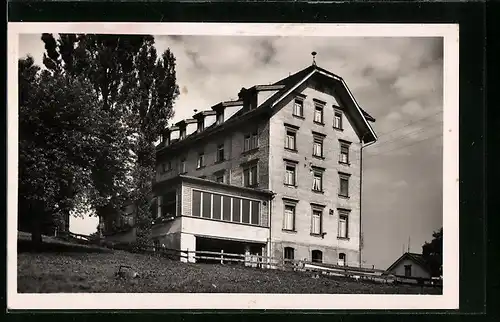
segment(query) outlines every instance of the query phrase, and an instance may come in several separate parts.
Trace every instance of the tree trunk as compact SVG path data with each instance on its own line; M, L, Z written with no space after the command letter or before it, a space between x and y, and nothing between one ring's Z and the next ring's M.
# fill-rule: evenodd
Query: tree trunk
M42 244L42 222L43 211L40 210L32 209L32 213L33 219L32 218L31 236L32 246L33 250L37 251L41 250Z

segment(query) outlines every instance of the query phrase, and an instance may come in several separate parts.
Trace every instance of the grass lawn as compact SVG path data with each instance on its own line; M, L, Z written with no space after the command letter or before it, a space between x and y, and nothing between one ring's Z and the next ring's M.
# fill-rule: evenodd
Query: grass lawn
M442 290L438 288L402 285L386 285L363 281L356 281L343 278L322 276L313 279L313 273L295 272L287 272L275 270L268 270L229 265L189 264L154 256L130 253L122 251L115 251L111 253L63 252L52 252L36 253L22 252L18 254L18 293L91 292L161 293L182 292L211 293L312 293L401 294L441 294ZM141 275L137 278L118 279L114 276L120 265L129 265Z

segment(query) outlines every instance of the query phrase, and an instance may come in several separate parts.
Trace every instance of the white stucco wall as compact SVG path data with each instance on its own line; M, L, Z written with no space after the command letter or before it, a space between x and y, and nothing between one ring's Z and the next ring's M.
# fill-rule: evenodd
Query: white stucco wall
M269 228L247 225L230 223L226 222L190 217L182 217L182 235L188 234L208 237L232 239L236 240L266 243L269 236ZM181 238L181 247L182 245L182 236Z

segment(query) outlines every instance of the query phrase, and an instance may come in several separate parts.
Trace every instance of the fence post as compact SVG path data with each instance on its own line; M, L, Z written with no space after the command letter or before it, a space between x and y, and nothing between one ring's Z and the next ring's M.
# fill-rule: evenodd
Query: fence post
M221 262L220 260L221 264L224 264L223 257L224 250L222 248L221 253Z

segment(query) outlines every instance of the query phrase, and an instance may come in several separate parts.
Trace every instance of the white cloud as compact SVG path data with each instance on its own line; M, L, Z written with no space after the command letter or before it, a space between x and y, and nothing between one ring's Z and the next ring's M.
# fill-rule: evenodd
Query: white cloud
M401 110L405 113L410 116L419 116L423 114L424 113L424 109L422 107L419 102L415 101L410 101L408 102L402 106Z
M442 98L443 82L443 77L441 65L435 64L426 68L418 69L409 74L403 75L398 78L394 85L394 87L398 90L401 97L409 99L412 98L421 97L425 95L434 95L438 98Z

